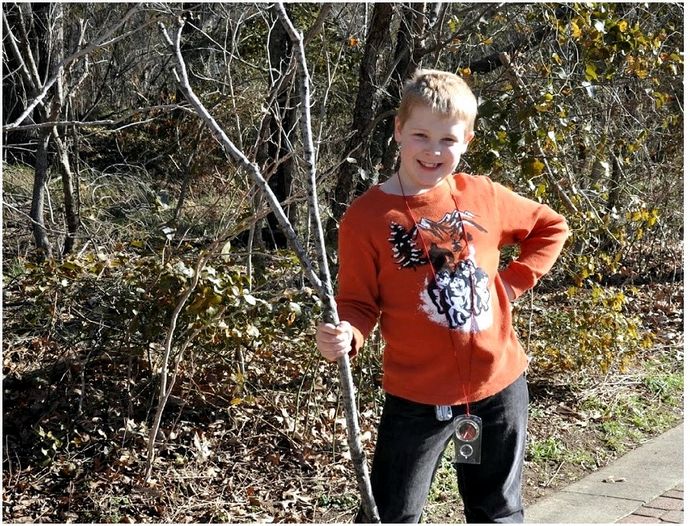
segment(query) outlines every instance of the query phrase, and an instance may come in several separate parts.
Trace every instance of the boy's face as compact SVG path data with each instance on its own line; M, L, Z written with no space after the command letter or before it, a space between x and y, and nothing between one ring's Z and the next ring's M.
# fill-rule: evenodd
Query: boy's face
M473 130L466 130L466 121L451 117L446 117L434 112L428 106L418 105L413 108L404 124L396 116L395 125L395 138L400 146L400 176L405 192L411 194L418 193L434 187L446 177L454 172L461 157L474 135Z

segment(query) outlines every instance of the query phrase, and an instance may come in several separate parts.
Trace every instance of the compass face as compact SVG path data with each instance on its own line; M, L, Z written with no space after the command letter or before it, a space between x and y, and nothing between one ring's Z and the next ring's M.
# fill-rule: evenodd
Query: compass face
M475 440L479 434L479 430L477 425L472 421L468 420L464 420L459 423L456 429L456 436L461 440L465 442L471 442Z

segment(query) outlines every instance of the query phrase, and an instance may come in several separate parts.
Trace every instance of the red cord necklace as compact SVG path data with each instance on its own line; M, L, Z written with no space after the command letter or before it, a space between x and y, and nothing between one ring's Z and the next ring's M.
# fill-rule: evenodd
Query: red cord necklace
M426 242L412 211L402 184L399 172L396 172L406 210L416 229L419 235L431 274L431 279L435 281L438 287L437 277ZM469 241L467 232L461 214L458 200L453 191L450 181L446 178L446 182L449 187L450 195L454 203L457 212L460 218L460 225L465 245L469 255ZM470 313L470 327L469 336L471 341L473 338L472 326L477 327L474 309L476 293L475 288L474 277L470 276L471 309L469 309ZM466 416L470 416L469 400L467 389L467 385L471 380L472 350L472 346L470 344L467 382L462 383L465 402ZM462 377L461 370L458 361L458 350L452 329L449 324L448 331L454 355L454 360L460 378Z

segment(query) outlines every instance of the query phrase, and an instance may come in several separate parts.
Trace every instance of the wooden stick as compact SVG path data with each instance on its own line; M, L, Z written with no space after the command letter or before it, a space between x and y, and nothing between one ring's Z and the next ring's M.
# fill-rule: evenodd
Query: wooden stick
M316 186L316 164L312 134L310 107L311 101L309 82L309 75L304 47L304 40L292 24L281 1L274 5L276 12L292 41L297 57L301 106L301 126L305 161L307 166L309 190L309 204L315 227L319 257L320 276L326 292L328 302L324 306L324 321L338 325L339 321L336 304L334 300L322 225L320 218ZM371 522L380 522L378 511L373 497L366 459L360 440L360 431L349 358L345 355L338 359L338 366L348 432L348 443L365 514Z
M310 186L310 209L317 225L318 249L321 255L319 263L321 277L317 276L312 262L302 245L276 197L256 164L251 162L242 151L238 149L200 101L191 88L180 46L181 32L184 21L180 19L175 41L170 38L164 25L159 23L160 30L178 62L175 72L181 90L193 108L220 142L226 152L248 172L267 199L269 205L276 217L291 247L298 257L304 272L317 293L325 308L324 318L334 323L338 323L337 309L333 295L317 201L314 152L310 121L308 75L302 39L297 35L301 45L300 65L303 111L302 128L306 162L308 166ZM346 419L349 431L348 442L365 511L372 522L380 522L372 494L366 461L361 444L352 377L348 356L338 361L341 385L346 406ZM285 13L285 19L292 26Z

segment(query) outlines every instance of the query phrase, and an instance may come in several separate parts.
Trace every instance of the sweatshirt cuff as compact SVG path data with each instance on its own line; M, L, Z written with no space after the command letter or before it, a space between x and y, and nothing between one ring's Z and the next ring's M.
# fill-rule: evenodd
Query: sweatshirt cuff
M354 358L358 353L364 343L364 337L361 331L352 325L353 337L351 343L351 350L349 353L349 358Z
M535 285L536 280L532 279L531 275L528 273L527 279L523 274L518 267L519 263L513 262L506 268L499 272L499 275L505 284L511 288L515 296L515 300L516 300Z

